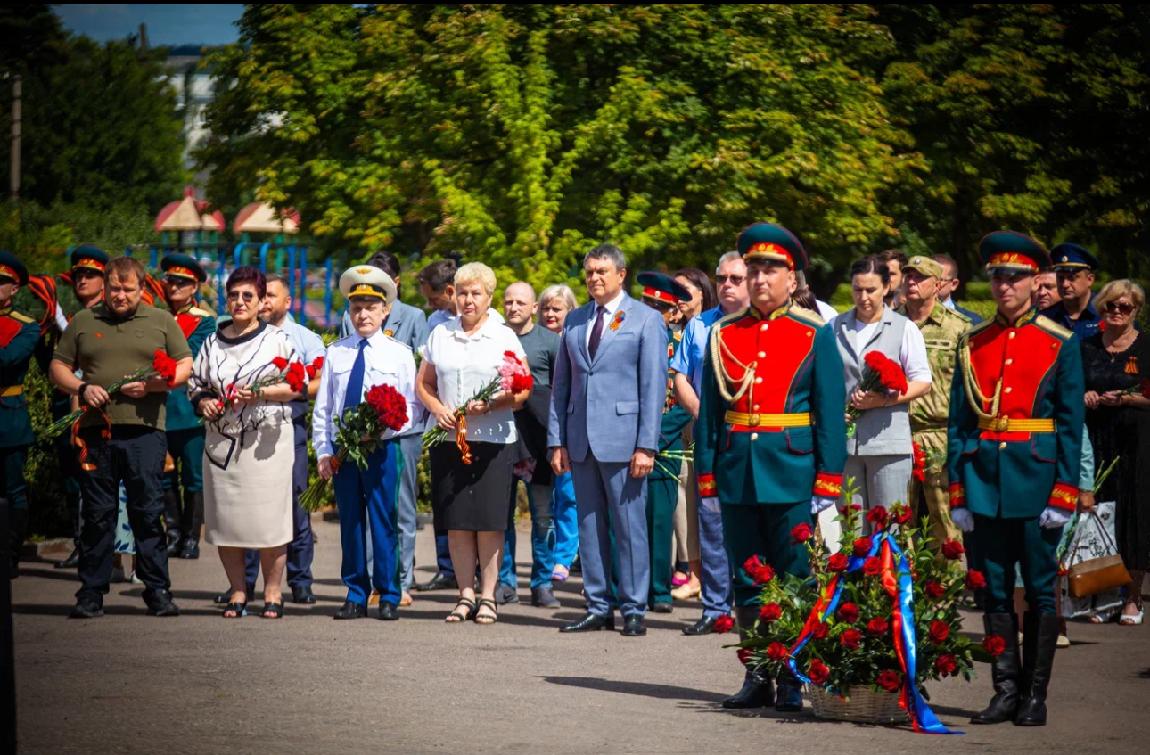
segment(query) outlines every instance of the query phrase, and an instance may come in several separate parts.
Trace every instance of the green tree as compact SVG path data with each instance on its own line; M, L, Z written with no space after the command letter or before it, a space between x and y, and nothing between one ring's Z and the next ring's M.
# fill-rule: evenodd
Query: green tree
M1145 50L1150 34L1150 10L1137 5L883 5L878 19L890 28L896 42L881 74L886 99L899 124L910 130L927 163L930 177L920 185L904 184L892 195L892 211L905 219L909 232L935 249L955 254L965 266L974 267L977 238L991 230L1007 227L1028 232L1051 244L1069 238L1098 247L1108 267L1117 274L1150 273L1139 248L1145 248L1148 199L1146 128L1150 127L1150 65Z
M45 205L58 201L102 208L125 204L150 213L177 195L186 175L182 165L183 128L173 89L166 83L160 53L139 51L131 41L113 41L101 45L85 37L68 37L56 62L27 66L23 60L9 60L4 62L26 69L23 82L22 198ZM7 96L0 98L0 122L9 122L11 101ZM0 139L0 164L9 165L10 143ZM0 28L10 28L10 23L0 21Z
M213 176L209 195L236 201L246 192L301 211L310 231L330 247L389 247L402 255L434 256L453 248L493 265L503 282L519 276L539 285L573 277L581 254L595 241L612 239L632 257L631 267L711 265L744 225L755 220L779 220L800 233L816 253L839 261L898 230L881 206L882 194L913 178L919 163L907 133L891 125L877 81L862 70L861 60L886 53L892 39L866 6L376 6L249 6L241 23L241 42L214 62L227 84L208 118L215 137L201 156Z

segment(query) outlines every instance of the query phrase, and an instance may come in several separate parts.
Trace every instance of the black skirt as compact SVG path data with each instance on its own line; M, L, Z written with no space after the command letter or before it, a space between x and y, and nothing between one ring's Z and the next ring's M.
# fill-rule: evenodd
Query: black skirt
M507 529L513 498L513 468L522 456L519 443L503 444L484 442L471 442L470 447L473 460L470 465L463 464L459 450L452 438L429 449L434 523L436 530L493 531L503 532Z

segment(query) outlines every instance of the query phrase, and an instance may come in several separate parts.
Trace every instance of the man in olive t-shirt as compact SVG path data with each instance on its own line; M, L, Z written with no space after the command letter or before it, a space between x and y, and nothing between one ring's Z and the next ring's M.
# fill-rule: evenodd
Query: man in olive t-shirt
M114 536L120 482L126 487L128 516L136 542L136 573L145 583L144 600L151 615L178 616L178 608L171 598L167 564L166 539L163 524L162 470L166 449L164 426L167 391L185 384L191 371L192 355L182 331L170 313L140 303L145 271L138 261L125 257L110 261L105 270L104 302L77 314L59 340L49 369L52 382L63 391L78 398L81 405L92 407L81 419L77 442L81 452L81 490L83 498L79 574L82 583L71 618L95 618L103 615L102 605L112 574ZM158 376L126 384L112 396L107 389L110 384L151 365L158 349L177 362L175 376L171 384Z

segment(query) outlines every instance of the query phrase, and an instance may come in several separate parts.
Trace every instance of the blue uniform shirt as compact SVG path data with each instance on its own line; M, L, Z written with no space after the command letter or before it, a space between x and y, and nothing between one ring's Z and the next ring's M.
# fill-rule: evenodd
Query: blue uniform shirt
M701 313L689 321L684 329L682 341L668 366L672 371L688 376L697 396L702 394L703 373L702 369L710 327L722 317L723 313L718 306Z
M1041 312L1042 315L1077 334L1081 341L1099 332L1101 318L1092 300L1081 313L1078 319L1072 319L1067 312L1062 302L1058 302L1049 308Z

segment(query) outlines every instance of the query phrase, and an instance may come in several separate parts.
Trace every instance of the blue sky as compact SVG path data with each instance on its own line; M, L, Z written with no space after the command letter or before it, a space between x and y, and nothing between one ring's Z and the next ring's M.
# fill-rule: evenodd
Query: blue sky
M171 5L149 4L75 4L51 6L66 30L102 41L121 39L136 33L141 22L146 23L149 45L207 44L211 45L235 42L238 33L235 23L241 17L244 5L238 4L181 4Z

